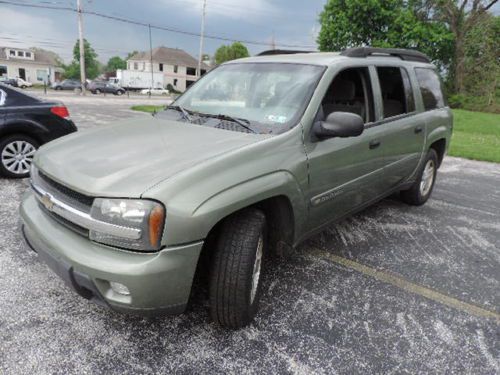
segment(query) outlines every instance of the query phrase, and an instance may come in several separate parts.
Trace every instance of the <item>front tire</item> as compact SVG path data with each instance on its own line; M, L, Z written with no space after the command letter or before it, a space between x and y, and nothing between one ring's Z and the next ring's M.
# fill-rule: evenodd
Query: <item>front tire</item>
M401 192L401 199L408 204L418 206L425 204L431 195L434 185L436 177L438 165L438 155L434 149L430 149L427 154L424 162L421 168L417 179L410 189Z
M211 267L210 276L210 307L212 319L222 326L234 329L238 329L247 325L252 321L258 309L261 290L262 261L265 255L267 242L266 234L266 218L262 211L252 208L248 208L229 217L222 226Z
M20 134L16 135L12 135L0 140L0 174L6 177L13 178L24 178L29 176L30 168L34 155L40 144L30 137Z

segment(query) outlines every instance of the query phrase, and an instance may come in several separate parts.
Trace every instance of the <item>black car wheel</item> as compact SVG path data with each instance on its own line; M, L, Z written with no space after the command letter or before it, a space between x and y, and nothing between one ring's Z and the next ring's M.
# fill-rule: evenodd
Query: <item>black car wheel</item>
M96 94L100 94L101 92L101 90L99 89L97 89L93 92Z
M261 291L261 272L267 244L266 233L266 218L262 211L253 208L249 208L233 215L226 220L222 227L217 243L210 273L210 305L211 315L214 321L225 327L236 329L244 326L250 323L257 312Z
M62 87L61 86L57 86L56 85L55 90L58 91L62 90Z
M30 168L34 155L39 145L33 138L20 134L18 135L12 135L0 140L0 156L1 160L0 165L0 173L6 177L17 178L24 178L29 176Z
M118 90L116 94L116 95L120 96L124 94L124 92L120 90Z

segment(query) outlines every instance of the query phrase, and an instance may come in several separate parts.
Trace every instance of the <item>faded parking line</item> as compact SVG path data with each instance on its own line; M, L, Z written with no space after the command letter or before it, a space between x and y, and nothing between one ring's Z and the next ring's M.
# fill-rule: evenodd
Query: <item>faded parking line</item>
M381 271L349 259L335 255L320 249L316 248L309 252L315 256L322 259L331 261L335 263L354 270L383 282L388 283L406 291L419 295L434 301L454 308L463 312L483 318L491 318L495 320L497 324L500 324L500 314L471 304L457 299L431 289L411 282L401 277L385 271Z

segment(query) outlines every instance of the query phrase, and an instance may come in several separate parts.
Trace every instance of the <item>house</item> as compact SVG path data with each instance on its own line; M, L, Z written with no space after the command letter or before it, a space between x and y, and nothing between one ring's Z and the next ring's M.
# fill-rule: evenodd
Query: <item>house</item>
M0 47L0 76L5 76L9 78L21 78L29 82L34 83L53 82L59 79L62 71L58 66L57 60L54 53L47 51L36 49L29 49L13 47Z
M152 49L152 56L150 51L140 52L130 57L127 61L127 69L133 71L151 72L151 61L152 59L153 72L163 72L165 86L170 84L179 91L184 91L198 79L197 73L198 65L198 61L186 52L180 49L169 48L163 46ZM201 75L203 75L209 68L206 64L202 64Z

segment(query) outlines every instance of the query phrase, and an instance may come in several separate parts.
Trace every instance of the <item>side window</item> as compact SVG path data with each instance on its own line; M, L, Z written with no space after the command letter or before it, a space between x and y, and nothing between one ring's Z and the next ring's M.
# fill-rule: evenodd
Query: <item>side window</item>
M388 118L407 113L407 104L401 68L395 67L377 67L377 72L379 80L382 98L383 110L383 117Z
M323 118L327 118L330 113L337 112L348 112L358 114L363 118L365 123L374 122L374 112L373 97L369 72L368 68L351 68L342 71L334 78L322 102Z
M423 101L425 110L432 110L432 109L444 107L444 99L441 88L441 84L439 78L437 74L434 70L426 68L415 68L415 72L418 80Z
M6 91L0 90L0 107L5 105L7 94L4 92Z
M405 93L406 101L406 113L410 113L415 111L416 107L415 106L415 100L413 91L408 73L405 68L401 68L401 71L403 79Z

